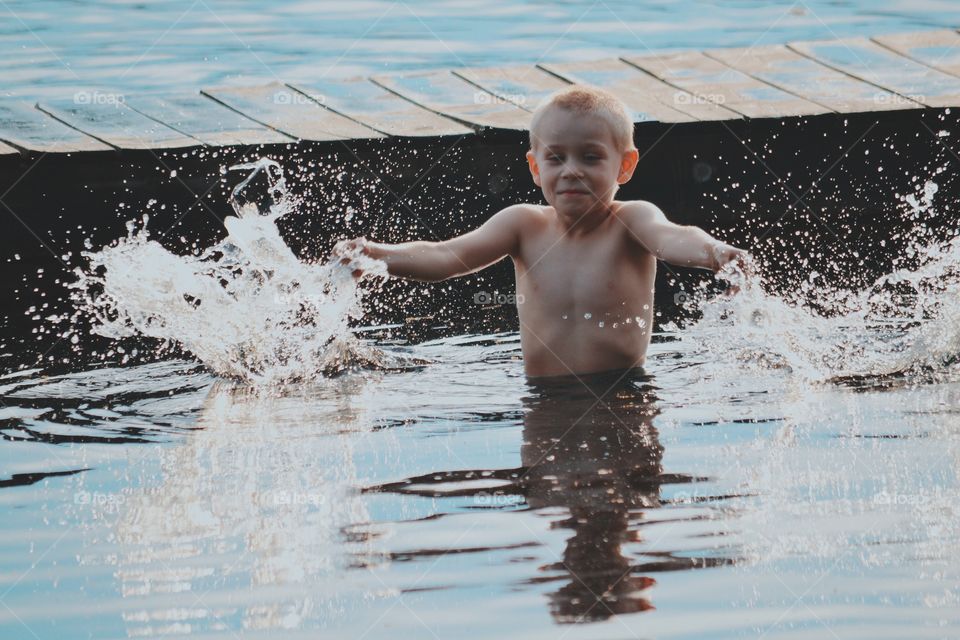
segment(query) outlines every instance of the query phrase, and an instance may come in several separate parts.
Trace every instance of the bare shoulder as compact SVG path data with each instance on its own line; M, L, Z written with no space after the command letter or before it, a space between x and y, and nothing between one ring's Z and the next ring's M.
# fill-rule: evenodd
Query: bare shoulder
M665 215L661 209L649 201L634 200L621 202L617 214L623 224L626 233L635 246L649 253L656 242L658 231L665 223L669 224Z
M629 226L636 224L641 225L656 222L664 221L666 217L662 210L656 205L648 201L642 200L622 201L617 211L617 215Z
M494 216L502 219L521 236L534 231L541 226L543 222L549 219L547 207L541 205L524 203L507 206Z
M503 215L508 216L513 220L519 222L533 221L544 218L547 207L540 205L528 203L521 203L508 206L501 210L497 215Z

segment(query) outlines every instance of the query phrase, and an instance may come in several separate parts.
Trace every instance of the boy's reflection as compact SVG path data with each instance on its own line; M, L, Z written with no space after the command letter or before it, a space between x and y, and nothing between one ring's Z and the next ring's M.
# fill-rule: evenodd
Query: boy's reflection
M570 511L570 517L559 525L573 529L561 562L549 568L569 574L570 581L550 595L552 616L562 622L601 620L616 614L643 611L653 607L641 592L654 584L654 579L636 574L621 549L622 543L638 539L629 535L630 511L659 505L662 448L651 419L658 413L650 380L639 369L556 380L530 379L530 393L524 400L524 427L521 453L524 472L520 481L530 509L560 506Z

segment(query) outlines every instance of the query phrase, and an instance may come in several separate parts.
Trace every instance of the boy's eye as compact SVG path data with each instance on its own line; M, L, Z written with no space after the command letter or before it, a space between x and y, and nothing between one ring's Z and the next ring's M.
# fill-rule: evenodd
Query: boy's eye
M558 156L554 155L551 155L546 158L550 162L556 162L561 160Z
M595 154L588 154L584 157L588 160L592 161L599 160L600 158L601 157Z

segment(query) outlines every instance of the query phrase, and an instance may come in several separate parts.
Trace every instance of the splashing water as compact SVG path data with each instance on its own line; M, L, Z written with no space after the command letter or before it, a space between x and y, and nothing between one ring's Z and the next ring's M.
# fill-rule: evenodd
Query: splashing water
M196 256L178 256L149 238L146 215L139 230L129 221L127 237L102 250L83 252L88 267L74 270L79 280L70 286L79 311L92 319L97 334L116 339L141 335L179 344L219 374L261 385L311 377L359 362L381 367L390 355L357 341L347 323L360 315L360 288L351 271L358 268L367 276L386 276L385 265L353 250L348 263L306 264L297 259L280 235L275 221L295 209L296 202L288 196L280 164L264 159L230 168L251 172L232 192L230 201L237 215L224 221L228 237ZM924 244L925 233L916 233L901 262L908 262L859 292L829 287L815 271L790 294L769 294L759 276L731 268L718 275L740 290L736 295L716 297L692 296L685 306L703 316L680 334L721 366L784 369L809 382L891 375L956 366L960 343L960 237L943 244ZM932 207L937 184L927 182L920 197L906 196L917 226ZM270 203L266 212L243 196L252 180L260 174L266 177Z
M960 348L960 236L946 243L925 244L918 225L916 236L899 262L909 260L912 266L899 268L877 279L871 286L859 291L829 288L815 271L793 294L784 297L766 292L759 277L730 266L718 276L740 290L736 295L694 299L687 305L703 315L683 332L683 336L724 366L786 369L808 382L891 376L932 370L941 373L956 367ZM905 198L913 212L908 216L917 222L930 207L938 185L927 181L921 200L912 195ZM800 301L804 298L815 302L821 312Z
M93 320L95 334L116 339L141 335L180 344L218 374L260 384L308 378L360 361L378 363L381 353L359 342L348 329L349 318L359 317L361 291L350 270L360 267L367 276L386 275L384 264L357 253L349 255L349 268L335 260L323 265L301 263L282 239L275 221L292 211L296 202L288 198L280 164L263 157L254 163L234 166L230 169L252 171L232 192L230 201L237 215L224 221L228 236L196 257L175 255L148 237L146 214L138 231L133 221L127 223L128 235L112 246L82 253L89 265L74 270L79 280L70 285L77 308ZM267 178L271 203L264 214L253 201L244 201L244 190L260 173Z

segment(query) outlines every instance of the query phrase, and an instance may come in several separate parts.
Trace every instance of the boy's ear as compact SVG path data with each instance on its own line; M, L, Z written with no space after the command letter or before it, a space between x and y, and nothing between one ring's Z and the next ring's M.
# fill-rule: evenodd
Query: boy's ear
M621 162L620 171L617 180L618 184L624 184L630 180L637 166L639 159L639 154L638 150L634 149L624 153Z
M534 153L531 151L526 152L526 156L532 177L534 182L538 187L541 186L540 177L539 167L538 167Z

